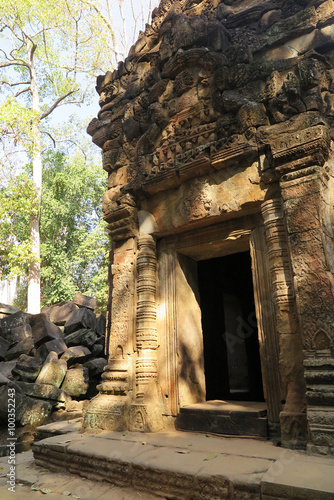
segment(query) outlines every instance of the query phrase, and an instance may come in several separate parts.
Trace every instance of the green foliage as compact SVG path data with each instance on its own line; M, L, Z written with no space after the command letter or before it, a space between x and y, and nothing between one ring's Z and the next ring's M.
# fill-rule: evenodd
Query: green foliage
M107 276L105 255L107 251L108 239L105 230L105 224L102 220L101 205L102 196L105 189L105 181L101 167L92 160L86 162L80 154L76 154L70 158L60 153L54 153L49 151L45 157L44 164L41 218L40 222L41 244L41 266L42 302L46 305L60 301L72 299L76 291L94 296L98 299L100 307L105 308L107 296Z
M10 178L8 184L0 183L0 262L1 278L11 278L14 276L25 276L27 272L29 264L33 261L33 257L31 253L31 243L29 235L29 221L32 214L36 214L38 207L35 189L32 181L25 172L14 178Z
M13 302L13 306L14 306L21 310L25 310L27 306L28 281L27 276L22 276L24 277L18 277L16 291L16 295Z
M76 291L98 295L101 305L105 302L106 272L103 266L105 249L107 240L101 220L100 206L104 184L101 167L90 160L86 163L78 154L69 159L59 154L47 153L42 160L42 149L61 144L78 139L78 128L71 123L68 130L65 122L57 131L50 119L56 109L65 104L82 105L92 94L96 75L111 68L112 51L104 50L115 42L108 16L109 3L104 0L15 0L0 0L0 88L2 100L0 104L0 170L6 174L14 164L12 157L17 158L17 169L21 172L21 158L32 163L33 177L30 172L0 182L0 261L2 278L17 275L26 278L30 264L40 261L42 300L46 303L72 298ZM40 213L39 227L41 247L37 239L29 236L29 224L31 236L36 235L36 226L31 222ZM25 282L22 282L19 301L24 301ZM40 200L40 180L43 176L42 200Z
M71 300L77 291L97 298L100 309L105 311L107 298L107 261L106 257L108 241L101 212L102 196L105 189L105 180L100 165L91 158L86 160L78 153L69 158L58 152L47 151L44 158L44 164L40 227L41 249L41 288L43 305L48 305L64 300ZM26 293L28 266L32 259L29 231L29 221L31 214L36 213L36 196L31 177L31 166L27 166L25 172L10 180L8 184L0 188L0 267L2 271L2 278L20 276L21 280L17 301L23 309L26 298Z
M36 147L36 129L40 133L44 148L49 148L55 141L67 139L65 129L62 137L53 137L53 125L49 119L56 109L66 104L79 106L90 101L94 94L94 81L97 75L112 67L112 51L104 50L111 45L114 35L110 24L104 14L106 10L105 0L73 0L69 2L65 0L0 0L0 89L2 100L0 104L0 151L0 164L13 158L14 153L23 151L33 155Z

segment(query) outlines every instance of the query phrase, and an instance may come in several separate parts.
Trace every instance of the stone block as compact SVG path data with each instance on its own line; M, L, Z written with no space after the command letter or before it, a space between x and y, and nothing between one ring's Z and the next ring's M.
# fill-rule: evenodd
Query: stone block
M66 349L66 351L62 354L61 359L62 359L67 362L68 366L70 366L75 363L83 363L90 357L91 353L91 352L88 348L84 346L79 345L77 346L73 346Z
M0 364L0 373L6 377L9 378L13 377L12 376L12 371L15 367L17 363L17 360L12 360L14 361L1 361Z
M321 26L328 23L333 21L334 13L334 4L333 0L328 0L324 2L321 2L321 4L316 10L318 22Z
M15 420L18 425L22 426L29 425L33 427L36 427L43 424L49 419L52 410L52 406L49 402L45 401L44 402L35 400L25 395L17 385L12 386L15 388ZM0 420L7 421L8 386L4 386L0 387Z
M22 354L27 354L27 355L31 354L34 347L34 343L32 338L31 337L27 337L16 344L8 350L6 355L5 357L7 361L18 358Z
M59 359L56 352L51 351L47 357L43 365L39 375L36 380L36 383L46 384L50 384L54 386L59 388L61 385L65 376L67 369L67 365L66 361Z
M10 381L6 376L1 373L1 370L0 372L0 386L6 384L10 382Z
M2 337L0 337L0 361L2 361L6 358L5 357L10 345L10 342L9 342Z
M102 345L100 342L101 339L99 339L98 342L91 347L91 357L94 358L95 358L100 355L103 355L104 347L104 341Z
M76 310L72 312L70 316L66 322L64 331L65 335L67 335L80 329L85 328L93 330L95 329L96 319L94 312L86 307L81 308Z
M89 375L88 368L84 367L74 368L67 371L64 381L61 387L63 391L72 396L78 397L86 394L89 386Z
M25 324L11 329L11 333L13 342L19 342L24 339L32 336L32 329L30 324Z
M69 347L77 345L82 345L89 348L94 344L95 344L98 339L98 337L96 333L92 330L91 330L84 328L71 333L64 338L65 343Z
M63 326L69 318L71 316L72 312L79 308L78 307L78 306L72 302L63 302L63 303L53 306L48 310L49 320L53 323L59 326Z
M32 329L32 336L36 347L38 347L42 344L50 340L60 339L64 336L60 328L46 319L44 319L34 325Z
M41 367L39 363L34 357L26 355L27 354L22 354L18 359L16 365L12 371L13 375L19 375L23 380L30 381L35 381L41 369Z
M21 312L23 311L19 311L12 314L4 317L0 319L0 335L11 342L11 335L10 333L13 328L29 323L31 315L27 313Z
M305 232L303 231L318 229L320 226L319 218L320 212L320 201L318 195L310 195L297 199L293 199L285 201L285 207L287 215L287 227L290 234L298 232Z
M56 403L65 403L70 402L72 398L62 390L50 384L38 383L30 383L19 381L17 381L16 384L22 391L25 395L33 397L38 399L49 400L53 405Z
M79 308L84 307L85 307L94 311L97 306L97 301L95 298L78 293L74 295L73 301Z
M107 360L104 358L95 358L84 363L83 367L87 368L89 371L89 375L94 377L103 373L103 370L107 363Z
M55 352L59 355L63 354L67 349L67 345L65 343L63 339L54 339L56 340L51 340L41 345L36 351L36 357L40 362L44 362L50 352Z
M280 460L276 461L263 476L261 482L261 498L271 500L291 499L300 500L312 499L313 500L328 500L334 498L334 486L332 470L334 466L329 461L314 459L308 460L290 456L285 452Z
M106 318L103 314L99 314L97 315L96 316L96 321L95 332L102 336L104 336L106 332Z
M44 313L35 314L31 315L31 317L29 321L30 326L33 327L40 322L44 320L48 320L48 316L47 314L43 312Z
M17 312L19 312L19 309L13 306L1 303L0 304L0 314L7 315L11 315Z

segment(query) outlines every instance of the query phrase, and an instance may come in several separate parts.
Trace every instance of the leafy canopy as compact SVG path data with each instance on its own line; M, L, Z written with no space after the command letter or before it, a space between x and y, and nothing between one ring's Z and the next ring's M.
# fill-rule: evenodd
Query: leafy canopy
M69 157L59 152L47 151L44 156L44 165L40 224L41 246L41 289L43 306L64 300L71 300L77 291L97 297L100 308L105 309L107 298L107 260L106 256L108 240L101 212L101 201L105 186L103 171L98 162L94 162L94 158L85 159L81 154L77 153ZM28 272L28 266L31 260L31 244L29 234L29 219L32 213L37 210L36 198L31 177L31 164L24 173L11 179L7 186L0 187L0 267L2 271L2 278L17 276L25 277Z
M0 0L1 17L0 22L0 81L2 100L0 107L0 134L3 151L3 161L8 160L17 147L33 155L34 135L33 123L40 123L42 137L48 146L55 144L49 119L55 109L66 104L81 104L91 98L94 92L93 79L99 74L112 66L112 53L105 49L111 45L113 34L110 23L105 15L106 9L103 0L73 0L69 2L65 0L19 0Z
M44 175L42 197L42 205L40 229L41 233L41 266L42 300L46 305L61 300L71 299L76 291L80 291L96 297L100 302L106 299L107 277L106 256L108 239L105 230L105 224L102 220L101 205L102 196L105 189L105 180L99 163L87 162L79 153L69 158L60 153L54 153L49 151L44 161Z

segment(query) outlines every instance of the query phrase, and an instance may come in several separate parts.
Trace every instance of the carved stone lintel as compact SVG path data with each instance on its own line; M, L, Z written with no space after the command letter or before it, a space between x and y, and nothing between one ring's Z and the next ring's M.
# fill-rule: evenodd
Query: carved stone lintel
M240 161L246 158L254 158L257 154L258 150L256 144L248 141L247 142L244 136L234 136L228 143L223 145L219 148L216 147L217 151L212 154L212 164L214 168L218 170L223 168L227 166L232 163Z

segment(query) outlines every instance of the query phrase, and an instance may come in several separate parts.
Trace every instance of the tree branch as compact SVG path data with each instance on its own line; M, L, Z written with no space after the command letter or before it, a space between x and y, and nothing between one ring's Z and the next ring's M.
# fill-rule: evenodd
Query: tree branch
M78 91L76 90L71 90L62 96L57 99L54 103L46 112L42 114L40 119L42 120L43 119L50 115L55 108L60 105L60 104L65 98L74 93Z
M25 66L30 72L30 68L29 64L21 60L16 60L14 61L0 62L0 68L1 68L12 66Z
M30 86L26 88L21 90L22 91L17 92L14 96L15 98L24 93L30 91Z
M53 147L56 148L56 141L49 132L45 131L42 130L41 132L46 135L48 135L51 140L53 143Z

